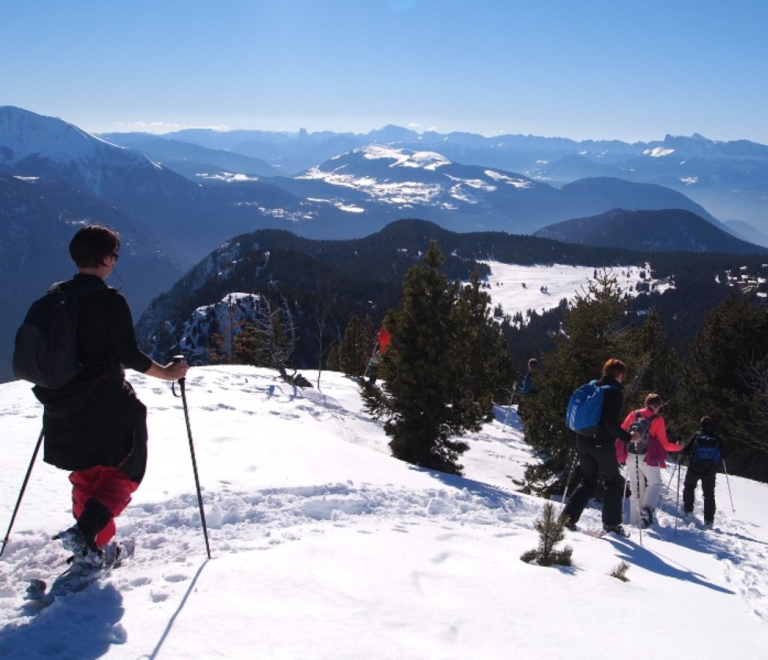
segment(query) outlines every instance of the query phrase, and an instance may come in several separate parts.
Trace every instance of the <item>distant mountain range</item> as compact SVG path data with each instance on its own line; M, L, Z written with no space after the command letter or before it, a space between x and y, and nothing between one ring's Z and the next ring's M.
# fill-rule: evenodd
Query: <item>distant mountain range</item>
M0 326L0 346L10 347L10 339L30 301L52 282L72 273L65 246L78 225L98 221L120 229L125 245L119 271L137 316L184 272L233 237L263 229L282 229L310 239L356 239L368 236L403 218L426 219L454 232L505 232L502 236L525 234L575 218L590 218L619 209L637 211L679 209L701 217L701 224L688 223L691 249L749 250L740 243L695 236L712 228L734 232L707 209L681 192L706 190L718 204L743 200L745 212L736 216L747 221L767 148L751 143L712 143L701 138L668 138L660 144L628 145L618 142L576 143L568 140L517 136L490 138L469 134L418 133L392 126L366 134L184 131L162 137L128 133L96 137L67 122L6 105L0 108L0 256L0 300L5 304ZM571 181L554 178L556 163L577 173L583 162L591 176ZM761 233L749 223L739 224L738 235L760 242ZM0 351L0 379L7 379L10 348ZM678 183L668 188L657 182L675 171ZM648 222L649 216L638 215L638 222ZM617 246L623 237L615 232Z
M372 144L380 144L417 152L432 151L458 163L494 168L523 175L533 180L549 183L557 187L582 178L609 177L636 182L662 185L682 193L725 222L738 221L747 222L762 232L761 243L768 246L768 146L744 140L730 141L714 141L697 134L689 137L667 135L663 140L630 144L615 140L575 140L524 135L505 135L489 137L468 133L417 132L395 126L389 126L364 134L322 132L216 131L205 129L192 129L166 134L163 138L193 143L212 149L225 150L264 160L288 176L298 174L340 154ZM128 146L129 134L107 134L106 139Z
M617 209L593 217L574 219L551 225L534 232L534 236L583 245L621 248L643 252L679 251L684 252L719 252L737 254L768 254L768 248L760 247L737 238L692 212L680 209L627 211L622 209Z

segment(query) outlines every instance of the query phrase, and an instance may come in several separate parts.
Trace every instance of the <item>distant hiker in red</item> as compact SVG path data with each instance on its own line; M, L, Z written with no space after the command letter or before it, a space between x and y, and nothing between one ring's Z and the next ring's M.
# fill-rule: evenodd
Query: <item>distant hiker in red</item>
M382 326L377 336L377 346L370 360L366 371L368 380L371 384L375 384L378 376L378 371L383 355L386 351L388 346L391 341L391 336L388 330L383 326Z
M391 336L388 330L382 325L378 334L379 350L382 354L386 351L388 346L391 341Z
M640 442L629 444L617 439L615 443L618 461L627 465L627 475L632 493L632 503L630 507L630 523L646 528L653 524L653 514L659 503L662 489L661 468L666 467L667 452L679 452L681 445L670 442L667 436L665 422L660 413L663 403L661 396L652 392L645 398L645 407L629 413L621 426L625 431L630 431L630 427L634 426L647 432Z
M87 287L93 290L80 297L77 327L77 355L84 368L75 380L57 389L35 386L33 392L43 405L44 460L59 468L71 471L73 514L78 523L54 537L73 553L75 562L99 566L102 561L102 548L115 534L114 518L125 509L144 475L147 456L146 410L125 378L123 366L164 380L175 381L185 376L188 367L184 361L161 366L137 348L131 313L127 301L119 292L104 283L117 265L120 244L118 234L102 226L90 225L80 229L70 243L69 252L79 271L70 282L73 288Z

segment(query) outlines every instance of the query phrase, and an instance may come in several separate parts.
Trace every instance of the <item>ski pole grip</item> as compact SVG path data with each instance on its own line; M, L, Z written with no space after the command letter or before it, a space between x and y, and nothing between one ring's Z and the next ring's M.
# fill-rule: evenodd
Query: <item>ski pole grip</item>
M178 354L171 357L171 362L176 363L186 360L185 359L184 355L180 354ZM183 386L185 379L183 376L182 378L180 378L178 382Z

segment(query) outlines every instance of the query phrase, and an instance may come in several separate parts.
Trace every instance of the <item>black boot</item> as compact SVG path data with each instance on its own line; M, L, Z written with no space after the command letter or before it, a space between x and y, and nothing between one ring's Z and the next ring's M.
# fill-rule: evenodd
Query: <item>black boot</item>
M98 500L94 498L90 498L86 503L83 511L77 521L77 526L82 532L88 547L93 550L97 550L96 541L96 536L111 520L113 516L106 506Z

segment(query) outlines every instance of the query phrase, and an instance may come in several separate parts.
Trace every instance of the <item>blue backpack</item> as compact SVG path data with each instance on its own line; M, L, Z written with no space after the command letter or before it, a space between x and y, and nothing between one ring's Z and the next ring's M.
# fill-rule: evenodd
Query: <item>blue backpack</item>
M565 420L566 425L569 429L581 435L594 436L599 429L602 413L605 390L614 386L610 385L598 385L598 380L593 380L574 391L568 403Z
M691 463L695 463L709 465L719 465L721 458L720 438L713 434L703 432L695 438L693 442L693 448L691 454Z

